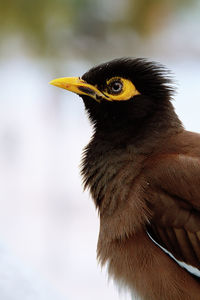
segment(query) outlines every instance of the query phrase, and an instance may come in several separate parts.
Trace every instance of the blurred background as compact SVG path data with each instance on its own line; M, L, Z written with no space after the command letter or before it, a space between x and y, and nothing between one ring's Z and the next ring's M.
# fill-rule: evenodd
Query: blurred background
M162 63L172 70L176 79L178 91L174 105L186 128L193 131L200 131L199 113L200 109L199 85L200 81L200 1L193 0L58 0L0 0L0 190L0 299L5 300L39 300L116 299L131 299L130 295L119 293L112 282L108 280L105 270L101 270L96 261L96 248L99 224L98 217L88 192L83 192L79 170L82 149L88 142L92 132L80 98L66 91L51 86L47 83L52 79L64 76L80 76L92 66L111 59L124 56L145 57Z

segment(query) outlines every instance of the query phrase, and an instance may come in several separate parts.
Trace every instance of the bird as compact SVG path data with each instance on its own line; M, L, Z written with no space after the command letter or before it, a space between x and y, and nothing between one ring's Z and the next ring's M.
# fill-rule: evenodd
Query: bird
M143 58L128 58L124 57L112 60L93 67L81 77L64 77L52 80L51 84L75 93L82 98L85 108L94 131L90 141L83 151L81 173L83 177L84 188L88 188L99 213L100 223L99 235L97 247L97 257L102 266L107 265L109 274L116 282L145 300L193 300L200 299L200 278L184 266L191 266L200 271L200 134L186 130L176 113L172 102L176 91L171 72L162 64ZM192 97L189 101L191 106Z

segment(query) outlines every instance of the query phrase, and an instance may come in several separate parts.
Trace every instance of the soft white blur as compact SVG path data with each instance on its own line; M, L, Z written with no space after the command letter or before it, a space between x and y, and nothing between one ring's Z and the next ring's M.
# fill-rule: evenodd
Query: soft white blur
M95 61L84 57L63 57L57 69L53 67L50 58L46 59L33 56L20 41L20 37L10 37L4 40L2 47L0 61L0 89L1 93L0 106L0 259L1 263L0 280L0 299L4 300L47 299L68 299L72 300L83 299L91 300L96 299L131 299L129 295L119 294L112 281L107 284L108 280L105 269L102 271L96 260L96 247L99 225L98 216L87 190L83 192L79 170L82 149L88 142L92 133L92 129L85 114L83 104L78 96L52 86L48 84L51 79L64 76L79 76L94 64L119 56L131 56L132 50L135 56L145 56L161 62L172 70L178 83L178 93L175 98L174 104L178 114L188 130L200 131L200 123L199 119L200 103L199 89L200 79L200 65L199 14L200 10L198 4L193 10L178 17L158 34L148 40L138 41L139 49L130 38L130 45L126 39L126 46L116 47L118 41L124 40L112 35L109 46L104 45L105 53L98 50L98 56ZM130 31L125 38L131 37Z

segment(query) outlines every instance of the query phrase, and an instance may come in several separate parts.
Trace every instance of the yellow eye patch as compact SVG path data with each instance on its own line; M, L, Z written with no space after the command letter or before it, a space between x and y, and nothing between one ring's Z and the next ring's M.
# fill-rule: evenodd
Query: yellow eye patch
M112 101L125 101L130 99L135 96L140 94L137 90L133 83L129 80L124 78L118 77L113 77L106 82L106 90L102 92L107 96L107 99L105 100Z

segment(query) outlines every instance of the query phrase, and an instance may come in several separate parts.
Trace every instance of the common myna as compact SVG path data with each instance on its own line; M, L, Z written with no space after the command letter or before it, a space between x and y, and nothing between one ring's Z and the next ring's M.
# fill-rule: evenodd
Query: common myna
M146 300L191 300L200 299L200 278L179 265L179 260L200 270L200 134L186 131L175 112L171 101L173 94L173 84L168 73L164 67L158 64L150 62L145 59L134 59L124 58L114 60L100 65L91 69L81 77L61 78L53 80L51 84L76 93L82 97L87 112L94 129L94 133L90 142L83 152L82 173L85 187L89 188L100 216L100 229L97 252L98 258L102 265L108 263L109 274L117 281Z

